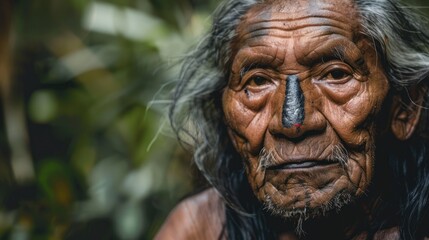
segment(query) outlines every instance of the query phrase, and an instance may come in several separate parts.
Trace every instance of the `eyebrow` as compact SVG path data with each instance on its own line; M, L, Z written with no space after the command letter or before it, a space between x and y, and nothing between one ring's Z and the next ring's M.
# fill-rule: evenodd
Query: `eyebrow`
M240 77L242 77L248 72L254 69L262 68L265 69L272 69L274 70L281 66L284 62L284 59L276 58L278 57L271 55L262 53L258 53L252 56L246 56L245 60L242 62L239 71Z
M335 46L332 50L333 52L332 56L342 61L348 62L356 67L361 68L359 69L365 68L365 61L362 54L360 52L356 59L350 59L349 55L347 53L345 46Z
M327 60L330 58L338 59L342 61L347 61L355 63L362 64L362 61L364 61L362 56L360 56L356 59L350 59L349 55L346 52L346 47L341 45L337 46L335 46L328 51L327 54L323 55L322 58L322 62L323 60Z
M338 44L334 46L330 47L329 44L325 47L321 47L311 54L307 55L303 60L304 65L314 65L318 63L324 63L333 60L339 60L347 63L351 65L356 68L364 70L367 68L366 63L363 57L362 53L357 47L348 51L345 45Z
M336 58L342 60L343 62L346 57L345 47L343 46L336 46L332 48L331 48L327 56L330 57ZM326 56L322 56L322 60L325 60L326 58Z
M262 68L265 69L273 69L277 68L275 67L270 64L260 62L257 62L246 65L240 69L240 76L241 78L248 72L254 69Z

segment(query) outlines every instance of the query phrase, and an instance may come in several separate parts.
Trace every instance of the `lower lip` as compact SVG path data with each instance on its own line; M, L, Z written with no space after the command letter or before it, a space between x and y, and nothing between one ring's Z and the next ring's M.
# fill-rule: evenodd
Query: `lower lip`
M288 171L297 170L309 170L321 168L336 166L340 165L339 164L338 162L330 162L330 163L325 161L323 162L312 161L310 162L292 163L285 165L276 167L268 168L268 170L273 170L277 171L290 170Z

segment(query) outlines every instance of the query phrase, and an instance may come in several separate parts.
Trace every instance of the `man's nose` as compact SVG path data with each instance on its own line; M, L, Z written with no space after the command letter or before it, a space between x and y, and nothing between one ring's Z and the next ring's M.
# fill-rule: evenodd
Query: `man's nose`
M300 79L295 75L291 75L286 78L285 91L277 93L274 109L274 114L269 124L269 130L272 135L276 137L285 138L295 142L299 141L309 135L318 134L322 132L326 127L326 121L323 116L313 105L312 99L306 99L305 94L301 86Z
M287 128L296 127L300 127L305 119L304 102L305 100L303 92L301 88L299 78L295 75L291 75L286 78L285 98L282 105L282 125Z

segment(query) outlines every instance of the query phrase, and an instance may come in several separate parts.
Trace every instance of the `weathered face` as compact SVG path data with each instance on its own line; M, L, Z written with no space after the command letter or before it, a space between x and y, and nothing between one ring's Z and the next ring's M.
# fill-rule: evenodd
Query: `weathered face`
M337 0L307 0L303 1L271 1L252 8L244 17L238 28L238 38L233 44L234 53L229 82L223 93L223 108L231 139L245 162L248 179L257 198L275 212L287 216L296 214L321 212L350 198L364 193L371 180L374 162L375 120L389 89L389 85L377 56L369 41L359 34L358 16L351 1Z

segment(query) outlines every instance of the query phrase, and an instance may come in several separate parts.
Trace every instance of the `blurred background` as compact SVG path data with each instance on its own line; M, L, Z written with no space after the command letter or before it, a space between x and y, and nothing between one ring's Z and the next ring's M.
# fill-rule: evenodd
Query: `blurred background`
M0 233L0 239L24 240L29 239L152 239L170 211L179 200L204 184L191 165L190 154L181 149L170 129L167 119L169 81L177 76L178 62L210 26L210 14L220 1L210 0L41 0L36 1L2 0L0 4ZM429 12L427 0L409 1L423 12Z

